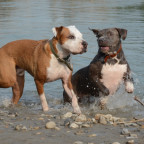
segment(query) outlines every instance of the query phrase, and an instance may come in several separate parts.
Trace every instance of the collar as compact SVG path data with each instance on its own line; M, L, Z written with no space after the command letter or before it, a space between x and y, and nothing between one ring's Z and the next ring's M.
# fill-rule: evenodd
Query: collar
M114 57L119 53L120 53L121 49L122 51L122 47L121 44L118 50L115 54L105 56L104 60L105 64L109 58L113 58Z
M64 60L68 62L70 57L70 55L66 56L68 57L63 58Z
M49 41L50 47L52 52L59 62L63 63L72 71L73 70L70 64L69 62L68 64L68 61L70 57L70 55L68 55L68 56L64 58L60 58L55 51L53 47L53 45L51 41Z

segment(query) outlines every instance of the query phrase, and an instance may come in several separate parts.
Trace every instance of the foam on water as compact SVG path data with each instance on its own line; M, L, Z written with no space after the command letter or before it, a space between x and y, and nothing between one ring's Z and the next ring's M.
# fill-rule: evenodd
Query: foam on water
M110 98L108 100L107 105L106 105L109 110L115 109L118 108L131 107L135 105L136 103L136 101L134 99L134 94L130 94L124 91L124 89L122 85L121 87L114 95L110 96Z
M2 97L0 102L0 106L8 107L11 103L11 99L8 97Z

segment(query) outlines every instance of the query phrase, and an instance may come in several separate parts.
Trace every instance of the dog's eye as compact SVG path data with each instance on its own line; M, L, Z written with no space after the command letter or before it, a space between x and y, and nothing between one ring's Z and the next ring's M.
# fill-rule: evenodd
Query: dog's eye
M112 36L114 34L110 32L106 33L110 36Z
M76 38L72 35L68 36L69 39L73 39Z
M100 34L99 32L97 35L98 38L102 36L101 32Z

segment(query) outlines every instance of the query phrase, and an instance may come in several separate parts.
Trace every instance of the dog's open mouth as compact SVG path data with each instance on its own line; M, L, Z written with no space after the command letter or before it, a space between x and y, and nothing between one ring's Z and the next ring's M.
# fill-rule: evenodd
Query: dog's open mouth
M101 51L105 53L109 51L110 48L107 46L100 46Z

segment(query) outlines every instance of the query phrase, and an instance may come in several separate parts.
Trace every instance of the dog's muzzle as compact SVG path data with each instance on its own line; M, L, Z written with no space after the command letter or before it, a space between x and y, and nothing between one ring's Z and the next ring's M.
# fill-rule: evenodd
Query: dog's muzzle
M87 47L88 43L86 41L82 41L83 51L83 52L87 52Z
M109 51L110 49L110 48L107 43L107 41L103 38L99 38L98 40L98 44L101 51L105 53Z

